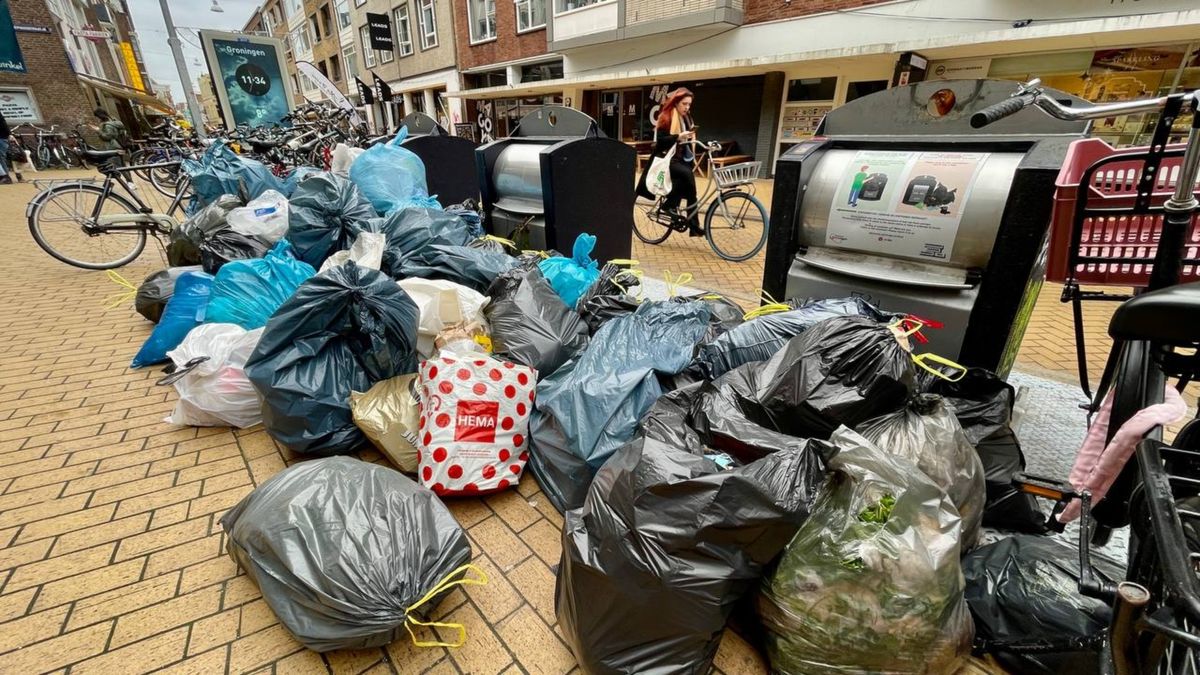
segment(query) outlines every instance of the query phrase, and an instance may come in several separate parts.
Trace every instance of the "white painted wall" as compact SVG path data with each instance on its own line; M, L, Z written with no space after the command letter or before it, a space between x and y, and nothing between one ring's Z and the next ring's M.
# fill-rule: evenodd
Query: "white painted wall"
M615 0L607 2L596 4L555 15L552 19L555 40L564 40L609 30L617 30L619 5Z

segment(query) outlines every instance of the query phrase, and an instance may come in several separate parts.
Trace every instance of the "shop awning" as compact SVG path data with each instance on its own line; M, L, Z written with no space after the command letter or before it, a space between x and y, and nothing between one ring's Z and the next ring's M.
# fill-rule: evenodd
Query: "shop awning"
M109 94L170 114L174 114L174 110L154 96L120 83L83 74L77 74L78 79L84 84Z

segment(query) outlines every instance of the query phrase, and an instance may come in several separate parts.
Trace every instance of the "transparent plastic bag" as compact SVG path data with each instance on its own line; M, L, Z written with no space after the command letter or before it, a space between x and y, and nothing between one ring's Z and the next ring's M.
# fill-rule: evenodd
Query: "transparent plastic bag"
M254 237L269 244L277 243L286 234L288 227L288 199L277 190L268 190L257 198L249 202L243 207L232 209L227 216L227 222L233 231L244 235Z
M243 371L245 363L257 344L262 334L262 328L248 331L240 326L224 323L209 323L194 328L177 348L169 352L168 356L177 368L176 377L164 378L175 387L179 399L172 413L164 421L173 424L195 426L227 426L246 428L262 422L261 400ZM189 367L194 359L205 359Z
M885 453L843 426L830 439L842 449L830 462L832 473L811 513L781 557L775 573L764 583L758 601L759 614L767 631L767 650L773 673L853 673L951 675L970 653L974 627L963 595L964 583L959 560L961 521L950 499L911 462Z

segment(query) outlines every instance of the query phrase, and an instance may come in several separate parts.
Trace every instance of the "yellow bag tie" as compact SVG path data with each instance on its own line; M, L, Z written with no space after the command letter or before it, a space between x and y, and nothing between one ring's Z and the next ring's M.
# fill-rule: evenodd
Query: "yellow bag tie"
M405 625L415 646L420 648L429 647L441 647L456 648L465 644L467 634L465 625L457 623L437 622L433 621L425 622L413 618L412 612L443 592L457 586L476 585L485 585L489 583L487 576L480 567L470 564L465 564L449 573L435 586L416 602L405 609L407 615ZM430 641L422 641L418 640L413 630L412 625L425 627L452 628L458 631L459 637L456 642ZM464 574L469 571L475 572L480 578L465 577L455 579L460 573Z
M612 259L608 261L611 265L612 264L620 266L633 267L639 265L641 261L634 259Z
M547 259L551 257L546 251L542 250L521 250L521 254L533 254L537 255L543 259ZM514 246L515 249L515 243Z
M743 320L746 321L762 316L789 311L793 308L789 305L777 301L768 293L763 289L756 289L759 291L760 299L764 301L763 305L744 314Z
M496 242L506 246L515 250L517 247L515 243L511 240L488 234L486 234L478 239L482 241Z
M133 300L137 294L138 287L127 280L114 270L107 270L107 277L116 284L124 289L105 298L103 302L104 309L112 309L117 307L126 302Z
M934 353L926 353L919 355L913 355L912 358L917 365L935 376L950 382L956 382L962 379L967 372L968 368ZM927 364L926 361L934 362L932 363L945 366L959 371L956 377L944 373L938 369Z
M691 273L682 273L675 277L669 270L664 270L664 277L668 287L668 293L671 298L676 297L679 287L691 282L694 278Z
M910 337L917 333L924 327L924 323L910 317L904 317L893 321L887 327L896 335L898 339ZM914 324L909 328L904 328L906 323Z
M627 270L623 273L627 273L635 277L639 280L637 298L641 297L645 287L640 282L644 277L644 272L641 270ZM614 276L610 281L613 285L620 289L622 293L628 295L629 289L619 282L618 282Z

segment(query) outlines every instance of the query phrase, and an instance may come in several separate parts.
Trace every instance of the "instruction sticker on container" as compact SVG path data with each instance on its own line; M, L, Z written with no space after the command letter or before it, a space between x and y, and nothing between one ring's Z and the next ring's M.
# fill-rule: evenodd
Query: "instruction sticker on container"
M855 155L840 181L830 209L825 242L827 246L933 261L949 260L964 210L976 177L987 157L988 153L860 151Z

